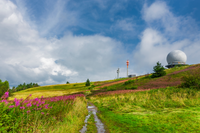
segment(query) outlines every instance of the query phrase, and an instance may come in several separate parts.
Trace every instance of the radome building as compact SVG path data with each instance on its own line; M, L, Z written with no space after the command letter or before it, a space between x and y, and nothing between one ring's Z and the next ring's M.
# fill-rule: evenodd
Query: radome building
M183 51L179 50L176 50L172 51L168 54L166 59L167 59L168 66L167 64L166 66L167 68L171 68L177 65L188 65L186 64L187 58L187 57L185 53Z

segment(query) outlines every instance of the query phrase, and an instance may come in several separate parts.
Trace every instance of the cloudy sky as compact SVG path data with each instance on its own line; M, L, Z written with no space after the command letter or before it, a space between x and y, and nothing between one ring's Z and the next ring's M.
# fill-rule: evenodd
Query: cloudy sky
M184 51L188 57L187 64L195 64L199 63L200 52L200 15L199 0L145 0L52 0L0 0L0 79L4 81L8 80L11 86L16 86L22 83L38 82L40 85L61 84L67 81L71 83L78 82L85 82L87 78L94 81L113 79L117 76L116 70L120 67L120 77L126 77L126 60L130 60L129 70L129 74L134 74L139 75L153 72L153 67L159 60L164 66L167 65L166 56L170 51L178 49Z

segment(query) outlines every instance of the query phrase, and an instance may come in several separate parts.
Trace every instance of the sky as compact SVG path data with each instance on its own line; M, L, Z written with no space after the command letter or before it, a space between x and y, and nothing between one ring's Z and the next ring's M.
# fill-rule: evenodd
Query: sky
M0 79L3 81L7 80L11 86L16 86L20 84L33 82L42 85L63 84L69 81L70 83L85 82L88 78L91 81L101 81L117 78L117 69L120 68L119 77L126 77L126 60L130 60L129 67L129 74L141 75L153 72L153 67L159 61L163 66L167 65L166 55L173 50L182 50L187 56L187 64L198 64L200 55L200 15L199 0L106 0L37 0L0 0Z

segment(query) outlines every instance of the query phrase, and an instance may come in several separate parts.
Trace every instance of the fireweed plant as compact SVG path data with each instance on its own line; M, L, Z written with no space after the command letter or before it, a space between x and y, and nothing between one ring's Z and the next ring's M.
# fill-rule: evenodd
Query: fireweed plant
M25 99L19 99L15 98L13 101L9 101L6 99L10 96L8 91L1 97L0 106L0 132L48 132L48 128L51 127L56 124L62 122L67 112L69 112L72 107L74 102L75 102L76 97L84 97L84 95L82 94L78 94L66 96L60 96L48 98L43 98L43 96L40 98L30 99L31 95L30 95Z

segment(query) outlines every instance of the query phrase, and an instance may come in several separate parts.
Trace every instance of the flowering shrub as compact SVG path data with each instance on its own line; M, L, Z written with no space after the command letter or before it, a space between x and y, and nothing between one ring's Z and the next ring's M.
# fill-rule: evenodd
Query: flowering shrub
M58 121L62 121L63 117L63 115L67 113L66 112L70 110L76 97L84 97L84 95L83 94L79 94L66 96L60 96L48 98L43 98L43 96L40 98L31 99L29 98L33 95L29 95L26 99L19 99L15 98L12 102L9 102L5 99L9 97L9 92L6 92L2 97L0 103L0 127L4 128L0 128L0 132L18 131L20 129L25 131L25 128L31 131L38 127L36 121L40 121L41 123L45 123L48 118L48 122L51 122L51 124L56 122L55 119ZM51 121L54 116L54 121ZM32 124L35 123L36 125Z

